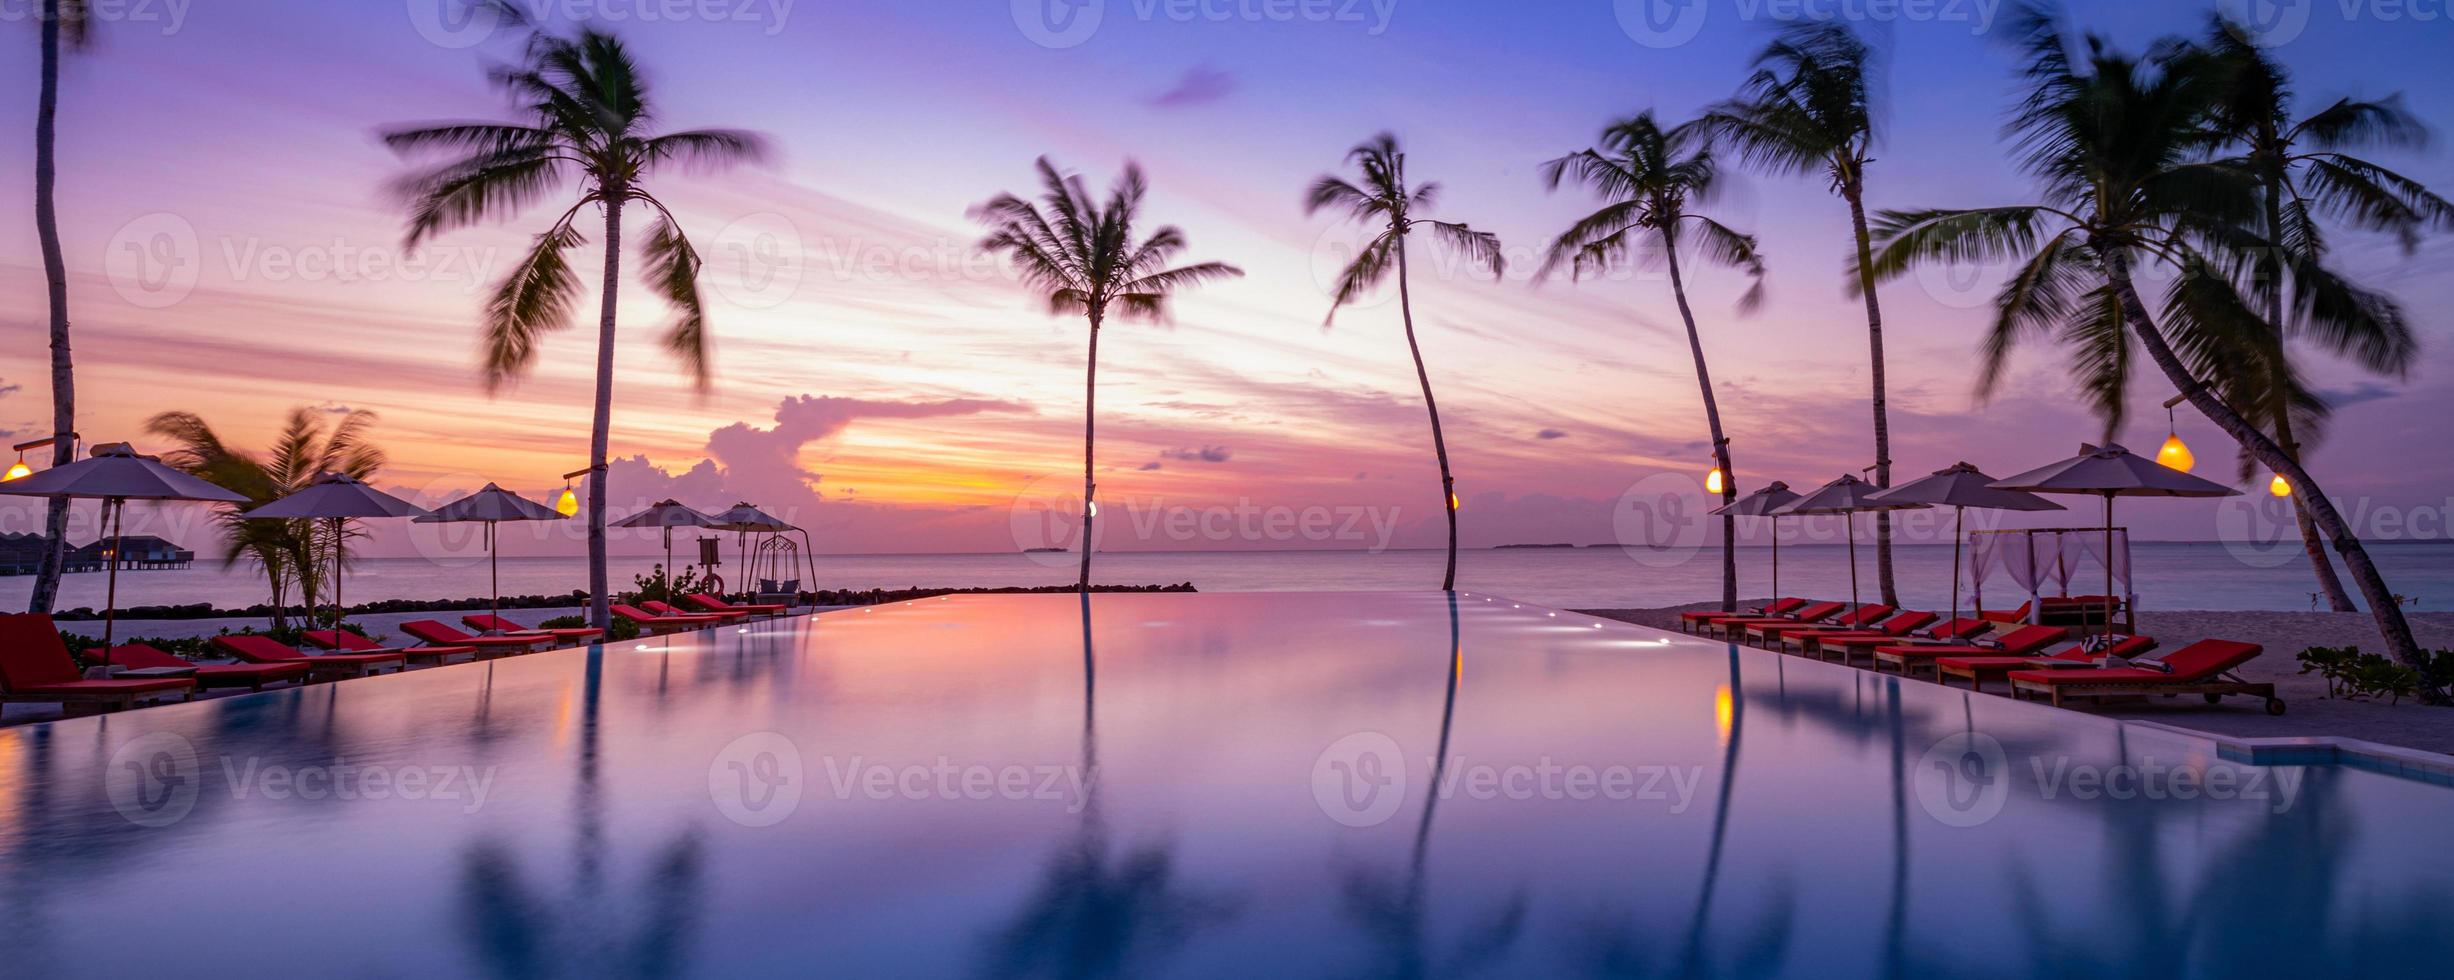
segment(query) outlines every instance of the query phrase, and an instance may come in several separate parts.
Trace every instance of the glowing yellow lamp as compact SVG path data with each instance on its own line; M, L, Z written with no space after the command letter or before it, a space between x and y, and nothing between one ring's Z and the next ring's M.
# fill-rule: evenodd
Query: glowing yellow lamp
M579 501L573 488L566 483L566 487L559 497L555 507L556 512L566 518L575 516L580 508Z
M1705 482L1705 488L1709 494L1718 495L1724 492L1725 480L1723 471L1717 465L1708 472Z
M16 481L31 475L32 469L24 460L21 454L18 460L9 468L4 476L0 476L0 482Z
M2184 441L2176 433L2169 436L2160 449L2157 455L2158 462L2177 471L2188 472L2194 467L2195 461L2194 455Z
M1448 503L1451 510L1456 511L1461 510L1461 502L1458 496L1453 492L1448 496Z
M2271 495L2278 498L2290 497L2292 493L2291 484L2281 475L2277 474L2272 477L2268 489Z

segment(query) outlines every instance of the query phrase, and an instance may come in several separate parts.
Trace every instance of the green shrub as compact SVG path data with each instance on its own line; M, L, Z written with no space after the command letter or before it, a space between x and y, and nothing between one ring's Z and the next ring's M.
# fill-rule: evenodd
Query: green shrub
M641 633L641 627L637 623L616 617L611 623L606 635L607 641L618 642L636 638ZM539 624L539 629L567 629L584 628L589 625L584 617L576 615L551 618Z
M2297 655L2302 674L2318 673L2328 684L2328 698L2341 697L2358 701L2382 696L2394 705L2407 696L2442 695L2454 677L2454 650L2421 651L2419 667L2396 663L2386 656L2362 652L2357 646L2343 647L2311 647Z

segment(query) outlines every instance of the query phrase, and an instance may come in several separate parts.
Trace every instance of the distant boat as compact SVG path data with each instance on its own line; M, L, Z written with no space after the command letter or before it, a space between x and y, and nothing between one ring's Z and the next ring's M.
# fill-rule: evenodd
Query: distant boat
M1025 549L1025 553L1070 553L1070 547L1037 547Z
M1519 543L1498 545L1495 550L1502 549L1572 549L1579 546L1571 543Z

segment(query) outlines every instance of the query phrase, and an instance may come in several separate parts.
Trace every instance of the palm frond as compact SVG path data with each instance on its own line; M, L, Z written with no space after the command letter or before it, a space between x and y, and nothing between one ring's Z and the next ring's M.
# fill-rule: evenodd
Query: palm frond
M1396 266L1396 253L1400 240L1393 232L1383 232L1359 249L1356 255L1339 273L1334 287L1331 306L1323 322L1324 327L1332 325L1338 309L1361 298L1379 285Z
M1425 220L1421 223L1429 226L1442 243L1466 256L1470 262L1488 269L1495 279L1500 278L1505 272L1505 261L1499 238L1493 233L1476 230L1463 223Z
M699 390L706 391L712 381L706 313L697 282L703 262L670 213L663 213L659 204L660 215L641 245L645 279L655 293L674 309L676 316L663 341L666 348L684 367Z
M1877 282L1898 278L1920 263L1984 264L2003 261L2030 253L2042 232L2048 212L2039 205L1969 209L1883 210L1869 224L1874 247L1872 272Z
M484 380L490 392L525 374L534 361L541 335L567 326L580 293L580 283L565 254L585 241L567 215L553 227L535 239L529 251L497 286L487 306L482 352Z

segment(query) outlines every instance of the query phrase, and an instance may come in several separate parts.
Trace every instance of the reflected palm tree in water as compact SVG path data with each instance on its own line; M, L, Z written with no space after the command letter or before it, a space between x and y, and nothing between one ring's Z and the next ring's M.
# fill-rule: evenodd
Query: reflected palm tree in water
M600 719L604 649L591 647L586 661L573 830L572 884L568 894L554 897L526 878L513 847L499 840L480 840L465 853L460 885L462 935L486 975L510 978L562 976L655 978L684 975L704 893L705 863L702 840L695 830L685 830L656 852L638 886L643 899L629 916L606 884L607 849L601 784Z
M1346 915L1382 952L1370 972L1374 976L1410 978L1477 975L1505 959L1523 931L1528 902L1523 891L1513 892L1500 906L1472 920L1445 949L1438 949L1427 933L1429 897L1426 878L1428 846L1445 780L1457 698L1463 667L1462 637L1456 594L1447 594L1450 635L1444 703L1432 770L1403 882L1361 867L1348 872L1342 885Z
M1098 767L1096 729L1096 663L1092 638L1090 593L1080 593L1083 659L1083 707L1080 756L1085 794L1075 835L1050 856L1039 881L1021 910L988 938L979 971L982 976L1078 978L1149 975L1202 929L1225 922L1236 914L1235 902L1189 890L1179 879L1169 844L1142 845L1118 854L1103 816L1101 798L1104 779Z

